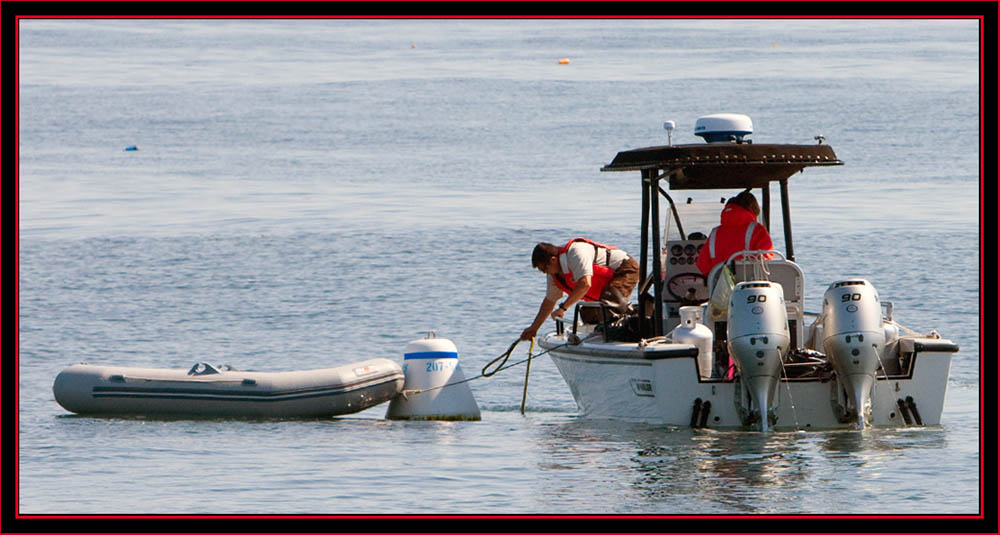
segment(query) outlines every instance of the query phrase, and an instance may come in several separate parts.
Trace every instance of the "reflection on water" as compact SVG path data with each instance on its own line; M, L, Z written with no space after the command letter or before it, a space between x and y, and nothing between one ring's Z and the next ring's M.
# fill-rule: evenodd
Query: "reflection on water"
M690 457L675 465L664 463L657 457L639 456L636 465L646 473L636 484L650 500L659 500L680 492L698 495L727 509L749 513L761 511L761 489L786 485L792 483L797 487L808 478L810 457L808 453L808 439L806 433L718 432L695 430L691 434L688 440L672 446L685 449Z
M924 427L922 428L869 428L861 431L843 430L833 430L820 433L822 447L822 451L837 454L845 454L863 452L885 452L905 450L911 450L915 448L941 448L947 446L947 439L941 427Z
M549 474L571 472L577 469L599 470L611 499L622 502L617 507L644 511L651 508L662 513L707 515L730 514L789 514L837 512L835 504L829 503L829 489L878 497L899 480L887 475L899 470L898 463L907 463L948 446L942 429L868 429L863 431L777 432L722 431L583 419L544 426L538 468ZM543 487L554 496L571 495L572 478L555 475ZM708 511L704 504L714 504Z

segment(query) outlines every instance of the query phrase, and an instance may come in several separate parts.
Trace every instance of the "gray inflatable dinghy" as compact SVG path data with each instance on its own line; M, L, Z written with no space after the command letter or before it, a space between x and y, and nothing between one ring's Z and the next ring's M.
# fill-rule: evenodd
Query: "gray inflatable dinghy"
M79 364L66 368L56 377L53 388L56 401L66 410L80 414L119 415L179 415L205 417L322 417L355 413L390 400L403 390L404 374L398 363L388 359L378 358L333 368L302 371L264 372L239 371L200 363L188 370L120 367Z

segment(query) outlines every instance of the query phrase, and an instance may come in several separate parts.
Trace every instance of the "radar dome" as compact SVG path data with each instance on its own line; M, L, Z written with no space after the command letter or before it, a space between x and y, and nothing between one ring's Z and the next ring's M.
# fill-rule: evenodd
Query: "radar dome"
M709 143L732 142L743 142L743 137L753 133L752 121L748 116L740 114L724 113L702 116L696 120L694 134L703 138Z

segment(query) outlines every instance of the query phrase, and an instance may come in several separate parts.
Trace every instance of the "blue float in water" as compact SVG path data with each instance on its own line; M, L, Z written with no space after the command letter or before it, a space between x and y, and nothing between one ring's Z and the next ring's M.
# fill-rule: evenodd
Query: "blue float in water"
M129 146L124 149L124 151L136 151L138 150L137 146L136 146L132 145L134 146Z

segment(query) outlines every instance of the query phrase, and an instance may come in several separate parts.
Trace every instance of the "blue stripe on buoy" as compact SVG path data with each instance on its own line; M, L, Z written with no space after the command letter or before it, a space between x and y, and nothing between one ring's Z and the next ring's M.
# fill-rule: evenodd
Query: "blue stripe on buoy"
M427 359L450 358L458 358L458 352L418 352L416 353L410 353L404 354L404 360L417 359Z

